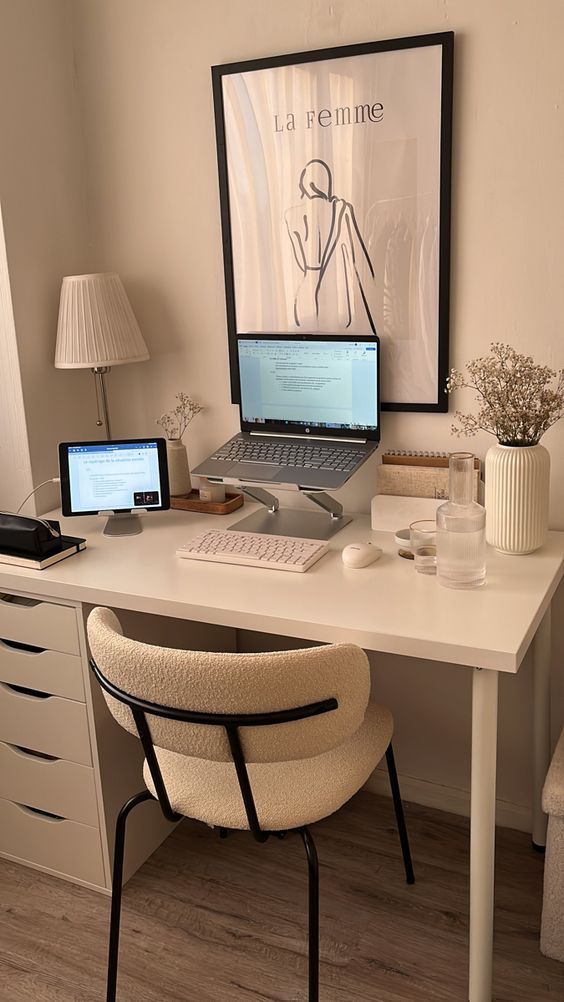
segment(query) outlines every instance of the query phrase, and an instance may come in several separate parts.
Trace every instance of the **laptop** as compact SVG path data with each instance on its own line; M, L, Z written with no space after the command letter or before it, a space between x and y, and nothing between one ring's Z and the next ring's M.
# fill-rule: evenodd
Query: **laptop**
M377 448L380 438L380 345L377 335L255 334L238 335L237 343L239 367L241 432L228 441L191 472L196 475L228 484L257 484L307 490L333 490L342 486Z

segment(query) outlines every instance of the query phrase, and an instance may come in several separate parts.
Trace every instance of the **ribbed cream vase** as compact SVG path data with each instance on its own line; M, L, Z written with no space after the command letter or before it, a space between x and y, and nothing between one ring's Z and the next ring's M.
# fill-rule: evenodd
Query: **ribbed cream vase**
M527 447L497 445L490 448L485 457L485 483L486 541L502 552L512 554L523 554L532 552L542 546L546 536L548 524L550 461L549 453L541 444Z
M167 448L167 455L169 478L169 487L171 496L179 496L191 493L191 481L186 447L180 438L175 440L167 440L166 444Z

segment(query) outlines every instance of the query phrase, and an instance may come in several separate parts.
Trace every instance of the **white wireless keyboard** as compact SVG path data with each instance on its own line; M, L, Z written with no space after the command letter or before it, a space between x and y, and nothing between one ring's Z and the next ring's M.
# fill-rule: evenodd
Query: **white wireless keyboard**
M328 551L328 543L324 541L241 531L207 530L176 550L177 555L184 558L275 569L294 572L304 572Z

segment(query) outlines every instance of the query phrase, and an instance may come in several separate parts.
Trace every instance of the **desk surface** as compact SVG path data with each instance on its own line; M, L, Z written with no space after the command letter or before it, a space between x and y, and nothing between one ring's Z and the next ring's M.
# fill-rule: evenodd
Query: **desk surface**
M175 548L207 527L222 528L240 519L242 512L222 517L174 511L144 516L144 532L138 536L111 538L102 535L103 519L96 517L61 519L65 532L87 537L87 550L41 572L0 564L0 589L21 591L46 597L109 606L323 642L354 642L366 649L431 660L516 672L564 572L564 533L551 532L544 548L528 556L504 556L488 547L486 586L470 592L442 588L435 577L415 573L412 562L398 557L392 533L372 533L368 516L359 515L330 541L331 552L304 574L191 561L175 557ZM339 552L348 542L371 539L385 550L381 560L367 568L356 570L343 566ZM245 505L247 512L257 506Z

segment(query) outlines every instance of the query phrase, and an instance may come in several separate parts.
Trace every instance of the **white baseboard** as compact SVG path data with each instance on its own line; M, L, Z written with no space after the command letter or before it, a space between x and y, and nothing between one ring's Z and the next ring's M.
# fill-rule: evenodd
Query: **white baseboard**
M470 816L470 791L445 786L405 775L398 775L402 800L468 817ZM532 832L532 813L530 807L497 800L496 807L496 824L528 833ZM389 782L386 768L378 767L368 781L365 788L378 794L390 796Z

